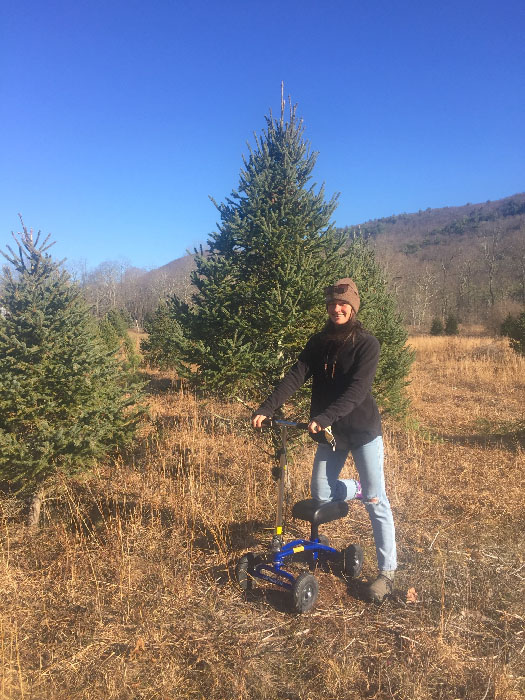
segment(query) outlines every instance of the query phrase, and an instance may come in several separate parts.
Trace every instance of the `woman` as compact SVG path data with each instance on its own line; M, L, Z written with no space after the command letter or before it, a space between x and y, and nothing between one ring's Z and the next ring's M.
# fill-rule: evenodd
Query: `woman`
M394 574L397 567L394 523L390 506L385 490L383 467L383 447L380 416L371 391L379 357L380 347L376 338L366 331L356 317L360 304L358 290L352 279L344 277L325 289L326 306L329 319L321 331L310 338L297 361L252 418L252 425L258 429L308 378L312 377L312 387L309 431L314 440L320 442L314 460L311 484L312 497L321 501L362 499L370 517L375 542L379 573L376 579L365 588L365 595L370 601L381 602L393 590ZM360 480L338 479L349 453L353 456ZM325 430L330 428L335 440L335 449L325 441Z

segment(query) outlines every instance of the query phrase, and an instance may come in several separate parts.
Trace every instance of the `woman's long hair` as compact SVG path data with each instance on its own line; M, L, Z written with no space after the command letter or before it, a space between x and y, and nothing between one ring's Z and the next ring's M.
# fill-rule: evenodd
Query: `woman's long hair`
M334 324L329 318L321 330L321 334L325 344L329 344L333 347L339 349L347 342L355 343L357 339L365 330L361 322L355 315L344 324Z
M321 331L321 338L323 345L324 363L325 373L328 378L334 378L335 370L339 353L346 343L350 343L354 345L357 339L365 330L362 323L354 316L344 324L334 324L329 318Z

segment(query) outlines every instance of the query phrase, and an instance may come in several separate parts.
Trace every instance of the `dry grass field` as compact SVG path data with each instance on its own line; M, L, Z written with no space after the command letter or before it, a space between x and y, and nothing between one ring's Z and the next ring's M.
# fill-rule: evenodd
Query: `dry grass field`
M525 694L523 434L525 360L512 353L503 341L482 337L435 338L411 337L417 356L410 387L414 411L407 427L386 421L387 481L397 526L400 566L394 597L379 607L361 601L359 583L346 581L337 570L319 573L320 593L317 609L308 615L291 615L285 594L263 585L246 595L239 592L231 574L237 557L246 550L263 550L269 542L274 519L275 487L270 475L269 441L248 428L246 408L197 399L164 376L151 377L150 416L136 449L102 465L79 481L64 482L45 506L43 526L34 534L21 524L19 505L8 499L0 500L0 698L43 700L173 700L187 698L221 700L353 700L365 698L407 700L517 700ZM375 575L373 541L364 507L354 503L347 518L322 528L337 548L358 540L367 551L362 579ZM304 436L295 445L288 505L306 495L314 445ZM307 534L305 525L287 518L288 534Z

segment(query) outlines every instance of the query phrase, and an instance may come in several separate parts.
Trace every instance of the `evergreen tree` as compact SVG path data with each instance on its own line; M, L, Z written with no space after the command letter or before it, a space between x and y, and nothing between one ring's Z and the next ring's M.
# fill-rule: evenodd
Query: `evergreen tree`
M353 242L349 247L345 232L336 230L330 220L337 204L337 196L325 201L324 188L310 183L317 155L303 138L304 129L294 107L290 107L289 121L284 120L284 108L279 121L268 115L265 129L243 162L239 186L224 203L217 206L220 216L218 231L210 236L207 252L195 251L196 269L191 279L196 289L191 306L173 296L166 312L179 324L187 344L172 358L179 363L179 372L191 377L200 388L227 396L235 395L256 401L265 395L295 360L309 336L321 328L326 318L323 288L337 279L352 274L363 293L365 306L388 298L377 264L364 243ZM368 312L372 332L376 332L380 341L394 342L393 355L398 359L398 371L385 349L384 380L377 377L384 406L389 382L394 394L401 390L409 363L409 353L403 349L406 338L391 299L381 311ZM376 297L368 284L369 274L373 277ZM392 408L403 403L399 396L390 402ZM159 344L155 332L149 342ZM381 323L388 315L388 321L382 329Z
M510 337L510 336L513 331L516 319L511 313L509 313L501 324L500 329L500 334L504 336Z
M442 335L444 330L443 324L440 318L434 318L431 325L430 332L431 335Z
M266 117L266 130L255 141L241 171L239 187L225 203L217 205L221 220L217 232L211 235L206 252L196 252L196 270L191 278L197 290L191 306L174 297L171 308L189 342L186 364L197 365L196 381L201 388L225 395L240 395L246 398L262 396L294 359L298 348L322 322L323 312L319 307L323 286L344 272L348 258L344 246L344 235L336 232L330 220L336 205L336 196L325 202L323 187L318 190L309 182L317 156L303 139L303 126L292 106L289 120L285 121L283 112L280 120Z
M373 389L374 396L382 410L397 415L403 415L406 411L408 404L406 393L407 379L415 353L406 345L408 336L396 307L395 299L388 291L383 272L376 260L374 252L363 237L355 235L348 242L348 252L350 259L348 267L349 276L356 282L359 291L361 303L359 317L366 329L376 336L381 345L380 357Z
M180 326L175 317L175 312L172 307L172 300L161 302L153 316L145 320L144 329L148 335L141 343L141 348L144 364L164 369L174 369L179 373L183 375L187 374L187 369L182 359L188 355L186 342Z
M520 354L525 355L525 311L516 316L508 314L501 326L501 333L509 338L510 345L513 350Z
M445 324L444 333L447 335L455 335L459 334L458 321L456 315L450 314L446 317Z
M112 309L98 322L99 332L108 350L111 350L119 356L122 360L126 369L133 371L138 369L140 362L140 357L129 334L129 328L132 320L129 314L126 310L122 310Z
M113 324L109 321L107 315L98 321L98 330L101 338L107 350L117 354L120 347L121 339L117 330Z
M8 253L2 253L13 267L5 266L3 272L4 287L0 302L0 377L0 480L9 484L20 493L41 493L44 487L58 473L69 475L89 467L93 460L130 439L138 419L138 409L133 408L138 393L127 385L125 374L113 355L104 345L79 289L48 253L48 236L42 243L23 227L23 233L14 237L18 244L18 254L8 246Z

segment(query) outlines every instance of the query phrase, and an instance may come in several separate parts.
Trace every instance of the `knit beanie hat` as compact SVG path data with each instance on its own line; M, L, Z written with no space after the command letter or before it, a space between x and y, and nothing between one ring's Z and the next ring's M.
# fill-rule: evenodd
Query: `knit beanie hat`
M324 291L326 304L332 303L337 301L350 304L353 308L356 314L359 311L360 301L358 290L356 285L351 278L342 278L333 285L326 287Z

